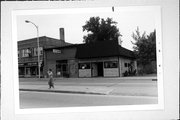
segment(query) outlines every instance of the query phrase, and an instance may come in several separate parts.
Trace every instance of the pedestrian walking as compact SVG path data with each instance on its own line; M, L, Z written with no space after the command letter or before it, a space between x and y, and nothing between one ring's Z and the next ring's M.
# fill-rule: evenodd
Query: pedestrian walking
M52 69L49 69L47 73L48 73L49 78L48 85L49 85L49 89L51 89L51 87L54 88L54 84L53 75Z

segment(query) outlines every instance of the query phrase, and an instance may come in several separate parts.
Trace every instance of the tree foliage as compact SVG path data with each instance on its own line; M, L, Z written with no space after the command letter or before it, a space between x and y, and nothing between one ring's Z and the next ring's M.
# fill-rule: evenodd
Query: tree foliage
M138 27L137 29L134 34L134 31L132 35L132 36L135 41L136 42L132 42L134 45L134 51L138 58L138 63L144 65L150 64L152 61L156 61L156 32L155 30L148 35L147 36L145 32L141 35Z
M107 18L106 20L102 18L100 20L100 17L92 17L87 21L86 21L85 25L81 27L83 27L83 32L86 31L87 31L88 34L87 35L82 38L84 38L84 42L87 43L98 41L113 40L117 40L120 35L119 30L116 26L117 22L113 21L112 18Z

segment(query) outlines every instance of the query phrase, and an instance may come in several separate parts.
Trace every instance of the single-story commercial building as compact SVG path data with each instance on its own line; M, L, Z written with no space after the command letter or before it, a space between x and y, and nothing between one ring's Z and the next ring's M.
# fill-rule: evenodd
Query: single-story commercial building
M75 44L61 47L57 47L44 49L44 75L46 74L48 69L52 69L55 74L56 77L120 77L125 75L125 73L130 72L128 71L134 72L138 69L137 68L136 58L132 51L122 47L117 40L111 40L107 41L97 42L85 44Z

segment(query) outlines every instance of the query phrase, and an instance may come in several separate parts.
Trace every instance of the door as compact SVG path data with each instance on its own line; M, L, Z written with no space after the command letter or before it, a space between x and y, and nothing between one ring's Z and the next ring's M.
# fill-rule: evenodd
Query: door
M103 76L103 62L98 62L97 65L98 72L98 76Z
M92 77L97 77L98 75L98 71L97 64L96 63L92 63Z
M67 60L59 60L61 61L57 61L56 64L56 70L57 76L66 77L68 74L68 67Z
M31 73L30 68L26 68L26 76L29 77L31 76Z
M92 63L92 77L98 77L103 76L103 62L96 62Z

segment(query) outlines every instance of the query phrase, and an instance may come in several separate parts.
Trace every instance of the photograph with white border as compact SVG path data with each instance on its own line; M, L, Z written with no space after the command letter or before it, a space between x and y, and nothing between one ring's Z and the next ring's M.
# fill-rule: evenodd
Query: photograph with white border
M107 107L114 110L115 105L117 110L156 109L163 109L163 81L162 77L161 28L161 14L160 7L156 6L148 6L146 7L116 7L94 8L55 9L35 10L19 10L13 11L13 41L15 45L14 50L14 64L16 69L14 73L16 77L15 86L15 104L17 111L25 111L29 109L33 112L40 110L41 112L54 109L62 109L62 111L77 110L77 108L83 111L88 111L93 109L102 110ZM53 73L53 78L49 74L49 69Z
M160 120L179 119L179 26L179 0L164 1L160 0L144 1L145 0L132 1L118 0L106 1L108 0L90 1L85 1L2 1L1 8L1 99L1 119L6 120L37 120L41 119L48 120L57 120L61 119L66 120L120 120L118 119L126 120L133 119ZM122 69L121 59L111 58L112 61L109 60L107 55L119 55L119 49L124 48L134 52L130 45L125 43L130 40L130 43L135 43L134 38L137 38L137 33L144 37L139 37L144 39L150 34L148 30L143 28L140 24L134 27L128 39L126 31L132 25L130 24L125 29L126 24L122 25L117 19L113 18L109 13L116 14L127 10L135 12L150 11L154 13L150 19L155 19L156 38L157 66L157 80L153 78L152 83L156 83L153 90L147 80L146 88L142 88L145 84L138 80L132 82L129 78L134 77L129 71L125 74ZM107 40L109 46L103 47L99 47L103 41L96 42L85 44L90 38L95 36L89 31L86 23L91 18L87 18L80 28L82 33L80 42L77 42L77 31L72 34L74 41L69 41L69 31L73 30L74 26L70 30L63 24L52 30L53 22L48 22L48 16L59 15L66 14L60 17L70 18L68 14L80 14L85 13L90 14L94 12L98 17L99 21L106 24L107 17L103 18L100 12L112 18L113 24L117 34L116 41L121 48ZM146 91L150 92L157 91L157 104L151 103L145 104L152 96L144 98ZM57 40L62 44L62 40L71 44L54 48L53 41ZM46 39L46 43L53 46L46 48L41 43L42 39ZM145 76L144 71L140 72L133 72L137 75ZM43 29L51 29L46 34ZM27 41L28 47L22 42ZM71 19L72 24L77 20ZM98 91L102 94L93 94ZM73 90L71 93L66 89ZM137 98L142 100L136 102ZM37 51L38 43L40 48ZM62 55L68 52L67 56ZM41 22L46 25L41 26ZM111 45L114 49L109 49ZM48 69L43 67L48 65ZM132 21L128 18L127 22ZM22 74L23 68L25 74ZM41 20L40 16L45 19ZM63 23L63 19L59 22ZM138 59L136 59L139 67ZM138 14L133 14L132 17ZM98 61L95 55L98 56ZM91 56L91 59L86 57ZM42 89L37 89L37 86ZM67 98L62 98L63 95ZM146 22L144 20L141 24ZM134 89L137 85L139 87ZM118 103L121 96L120 103ZM86 11L88 8L90 11ZM28 17L25 19L22 17ZM18 43L21 43L20 47ZM140 98L139 93L142 97Z

